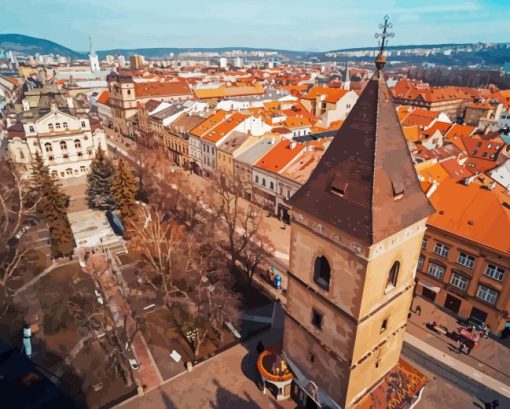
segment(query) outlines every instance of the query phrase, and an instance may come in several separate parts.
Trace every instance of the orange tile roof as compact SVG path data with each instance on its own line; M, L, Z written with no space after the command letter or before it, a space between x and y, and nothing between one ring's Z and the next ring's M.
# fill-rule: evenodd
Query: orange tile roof
M429 183L437 182L440 183L444 180L449 177L448 173L446 171L440 163L435 164L422 168L418 171L419 179Z
M476 137L460 137L463 143L466 148L466 151L469 156L473 158L486 159L484 160L495 161L497 158L499 153L503 147L504 143L502 139L498 138L491 140L487 140Z
M155 82L148 82L136 83L134 84L135 94L137 98L141 98L155 96L166 96L193 95L187 83L184 81L177 80L179 81Z
M299 159L295 161L287 167L286 167L284 172L281 173L282 176L295 181L303 185L308 179L323 155L327 147L332 141L333 137L325 138L319 140L306 143L311 149L307 149L300 155Z
M446 179L429 198L437 212L428 218L428 225L480 244L506 253L510 253L510 208L510 196L497 187L493 190L488 189L477 179L467 186L452 179Z
M280 172L283 168L303 150L305 146L304 144L296 143L286 139L284 139L278 143L261 158L255 165L255 167L276 173Z
M421 108L417 108L407 115L402 122L402 126L411 126L416 125L424 127L430 126L433 121L436 120L440 113L441 112L433 112L426 109Z
M199 125L190 131L190 133L198 137L202 137L202 136L210 131L221 122L222 122L225 117L229 112L222 110L218 110L212 115Z
M214 127L208 132L203 135L202 138L207 141L215 143L219 141L228 134L249 117L249 115L242 114L238 112L234 112L233 114L230 114L224 117L223 121L222 121Z
M426 130L427 135L431 135L438 130L439 130L443 136L447 133L447 131L451 128L452 124L450 123L440 121L436 121L431 127Z
M467 169L466 167L459 164L456 158L449 158L441 162L441 165L451 178L457 179L461 178L465 178L471 176L472 172Z
M97 103L106 104L108 103L110 94L108 90L104 90L97 99Z
M265 93L265 89L260 82L256 82L252 85L250 84L246 84L231 86L222 86L215 88L194 88L193 92L198 99L222 98L229 97L242 96L257 95L261 95Z
M465 146L460 137L466 137L472 135L475 130L475 127L466 125L453 124L444 136L446 140L455 145L460 149L464 151L467 150Z
M300 117L294 116L296 117L287 117L287 119L281 124L284 126L288 128L289 129L293 129L307 127L311 127L312 123L309 118L305 117Z
M498 166L497 162L490 160L483 159L475 157L469 157L465 163L465 165L471 172L476 173L474 172L484 173L488 171L493 169Z
M413 125L415 126L403 126L402 129L405 137L407 141L412 142L418 142L420 139L420 132L417 125Z
M345 90L336 88L320 87L312 87L309 92L301 97L302 99L311 100L315 100L317 97L324 96L324 101L328 103L335 103L339 101L343 96L349 92Z

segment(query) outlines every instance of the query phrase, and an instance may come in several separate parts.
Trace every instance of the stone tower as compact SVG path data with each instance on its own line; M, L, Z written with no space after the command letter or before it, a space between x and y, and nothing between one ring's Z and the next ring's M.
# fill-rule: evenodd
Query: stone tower
M92 39L93 38L89 37L89 45L90 51L89 56L90 68L91 72L99 72L100 70L99 60L97 55L95 52L93 45Z
M359 99L308 181L289 201L293 216L286 314L284 334L284 354L295 377L294 396L308 408L352 408L398 365L413 291L415 271L428 215L433 214L433 209L420 187L409 151L383 74L384 58L382 51L376 61L376 70Z

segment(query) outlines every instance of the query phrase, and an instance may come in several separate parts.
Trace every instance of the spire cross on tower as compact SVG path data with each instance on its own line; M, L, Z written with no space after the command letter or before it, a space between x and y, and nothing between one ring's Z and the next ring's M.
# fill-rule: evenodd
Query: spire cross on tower
M382 69L385 63L384 49L387 44L389 38L394 38L394 33L389 31L394 25L389 21L389 17L387 14L384 18L384 22L378 25L381 32L375 33L375 38L378 39L380 48L379 53L376 59L376 65L378 69Z

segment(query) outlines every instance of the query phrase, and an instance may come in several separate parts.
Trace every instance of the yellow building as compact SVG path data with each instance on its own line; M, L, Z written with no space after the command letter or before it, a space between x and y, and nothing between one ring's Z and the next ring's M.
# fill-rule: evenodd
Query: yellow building
M307 408L352 408L363 402L368 408L372 390L383 383L390 372L399 372L399 376L420 379L413 388L386 395L389 400L378 407L397 407L416 398L424 383L424 377L417 370L403 371L410 366L401 363L400 356L414 285L414 275L428 216L433 213L433 209L420 187L382 70L384 63L379 56L376 71L312 175L288 202L293 216L286 315L283 348L286 359L294 375L293 396Z

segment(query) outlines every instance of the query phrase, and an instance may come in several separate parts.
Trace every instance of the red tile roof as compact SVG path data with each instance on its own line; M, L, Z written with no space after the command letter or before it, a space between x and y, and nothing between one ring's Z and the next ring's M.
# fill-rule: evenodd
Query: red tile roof
M105 105L108 104L110 94L108 90L104 90L97 99L97 103L100 103Z
M303 150L305 146L303 144L292 142L286 139L284 139L277 144L262 157L255 165L255 167L276 173L280 172L283 168Z
M170 96L184 96L193 95L187 83L183 81L179 80L178 81L156 82L148 82L136 83L134 84L135 92L136 97L141 98L155 96L153 97Z
M324 102L331 103L335 103L339 101L343 96L349 92L345 90L336 88L320 87L312 87L309 92L301 97L303 99L310 100L314 100L318 97L324 96Z

